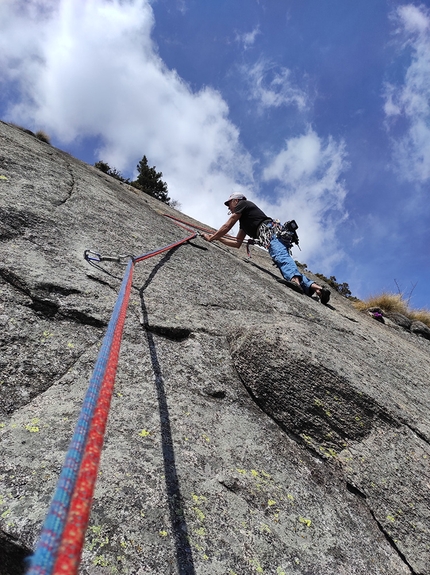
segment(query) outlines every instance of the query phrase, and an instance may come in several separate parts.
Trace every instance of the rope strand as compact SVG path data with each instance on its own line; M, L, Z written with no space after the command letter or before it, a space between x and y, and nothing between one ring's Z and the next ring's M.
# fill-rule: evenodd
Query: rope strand
M125 273L117 300L95 366L76 427L42 531L35 553L30 558L30 565L26 575L75 575L78 569L93 496L108 414L114 385L123 329L130 292L134 265L139 262L174 248L198 236L195 232L183 239L130 260Z
M70 575L77 573L83 546L85 534L88 525L91 507L107 422L114 386L122 336L131 287L133 267L130 262L130 269L117 324L115 330L108 362L103 380L101 389L84 452L83 457L72 498L56 562L53 571L53 575Z
M42 531L38 545L34 554L30 559L30 567L27 575L51 575L57 551L62 535L71 499L93 416L108 362L115 330L121 308L121 302L126 284L125 277L110 321L95 366L83 404L58 482ZM125 275L128 276L131 261Z

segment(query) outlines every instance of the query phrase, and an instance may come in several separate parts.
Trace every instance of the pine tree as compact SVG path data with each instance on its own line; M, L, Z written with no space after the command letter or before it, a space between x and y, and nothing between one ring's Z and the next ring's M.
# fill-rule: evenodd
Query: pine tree
M168 190L167 183L162 180L162 172L157 172L154 166L149 168L147 157L144 155L137 166L138 174L137 179L131 184L135 187L140 189L144 192L167 204L171 203L168 195Z

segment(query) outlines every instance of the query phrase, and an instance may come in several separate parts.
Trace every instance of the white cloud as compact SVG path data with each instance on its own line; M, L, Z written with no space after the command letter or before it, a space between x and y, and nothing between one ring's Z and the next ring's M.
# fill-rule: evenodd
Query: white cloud
M4 0L0 4L2 27L0 62L5 84L13 82L18 86L19 99L11 104L7 118L30 128L43 129L64 144L85 137L99 137L102 142L99 157L122 172L134 169L144 153L168 183L170 197L180 202L184 212L217 228L227 219L227 211L223 203L233 189L242 191L261 206L271 216L287 219L296 218L303 236L304 257L308 259L322 253L317 265L341 256L335 247L335 227L345 215L342 206L345 191L338 178L345 166L343 145L330 140L323 142L311 129L302 137L289 140L284 149L272 159L267 158L263 181L276 181L278 194L284 194L275 206L257 197L259 182L254 181L253 168L254 160L241 144L239 131L229 118L229 109L221 94L208 86L195 93L174 70L169 70L161 59L151 38L154 17L149 0ZM291 84L288 70L270 68L261 62L252 68L254 88L253 96L264 107L292 105L302 110L306 104L306 94Z
M241 34L237 34L236 38L238 42L242 43L245 50L249 49L250 47L254 45L257 35L261 34L261 32L258 26L255 29L248 33Z
M169 195L180 202L184 211L195 216L206 213L208 223L214 223L226 216L222 202L237 181L248 186L252 181L252 163L248 153L241 147L238 130L229 119L227 105L218 92L208 87L196 93L173 71L168 69L159 57L151 39L154 16L148 0L94 0L90 3L79 0L28 0L20 5L8 0L0 8L0 15L3 26L1 63L7 79L19 81L22 98L9 109L9 119L23 124L42 128L66 144L79 137L100 136L103 142L99 157L121 171L133 169L145 153L151 165L156 165L169 185Z
M392 83L386 86L384 109L390 130L399 118L406 121L407 127L402 136L393 138L394 158L394 165L405 180L414 181L422 183L430 179L430 16L428 10L411 5L407 5L397 8L396 17L399 27L398 32L403 42L403 48L411 51L411 61L401 83L396 85Z
M291 72L286 68L278 68L263 59L261 59L252 66L242 66L242 76L247 79L250 91L248 97L257 102L262 110L273 107L277 108L281 106L295 106L300 110L305 109L307 104L307 97L306 93L292 83L290 79Z
M398 16L405 30L410 33L426 33L429 29L429 20L424 7L420 8L414 5L410 4L408 5L400 6L397 10Z
M329 269L343 257L343 253L336 245L336 230L347 216L344 206L346 190L341 179L342 173L348 168L344 142L335 142L332 137L324 141L309 127L307 133L286 141L284 148L269 163L263 172L263 180L274 181L278 195L277 217L288 219L295 219L304 233L301 243L303 252L298 259L305 258L307 264L314 264L318 270Z
M187 0L177 0L176 2L176 6L178 10L181 14L185 15L188 10Z

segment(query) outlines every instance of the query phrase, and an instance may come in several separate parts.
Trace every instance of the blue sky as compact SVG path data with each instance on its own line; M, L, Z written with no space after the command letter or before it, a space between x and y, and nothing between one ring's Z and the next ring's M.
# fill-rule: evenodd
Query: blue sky
M430 308L430 201L430 8L422 3L391 0L324 0L85 0L1 0L0 5L0 118L35 130L44 129L54 145L91 164L101 159L133 178L137 162L146 155L168 183L170 196L181 204L182 211L217 228L228 218L223 202L233 191L242 191L270 215L283 221L294 218L298 222L302 251L295 250L293 256L314 271L348 282L354 295L362 298L385 291L403 290L414 308Z

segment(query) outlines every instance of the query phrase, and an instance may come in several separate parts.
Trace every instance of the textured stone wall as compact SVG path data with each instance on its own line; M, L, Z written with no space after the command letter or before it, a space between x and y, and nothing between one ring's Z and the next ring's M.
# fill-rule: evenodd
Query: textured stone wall
M266 253L252 247L252 256L198 239L136 265L115 386L98 479L80 572L93 575L113 573L201 575L228 574L368 575L429 574L430 557L429 341L411 332L395 329L353 309L347 300L334 293L328 307L285 288ZM93 267L82 258L86 248L105 255L139 255L183 238L188 233L162 214L167 213L192 220L23 132L0 121L0 575L22 572L22 558L36 545L125 270L123 263L105 262Z

